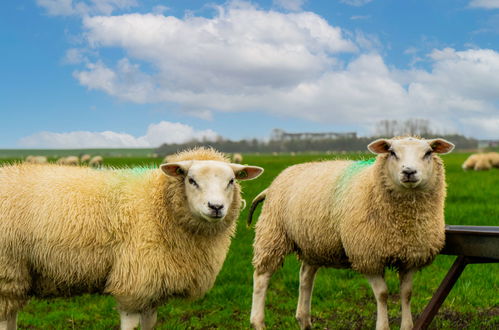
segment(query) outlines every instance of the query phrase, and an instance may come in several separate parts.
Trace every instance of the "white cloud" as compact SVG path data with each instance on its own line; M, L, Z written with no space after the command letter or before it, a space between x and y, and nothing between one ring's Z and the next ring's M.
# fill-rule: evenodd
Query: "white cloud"
M112 14L116 10L122 10L131 8L138 5L136 0L84 0L77 1L69 0L36 0L36 3L41 7L45 8L48 15L59 16L82 15L96 15L101 14L108 15Z
M125 57L111 65L99 60L84 63L85 67L74 72L74 77L83 85L91 89L100 90L121 99L138 103L166 102L175 104L187 114L210 120L213 112L236 112L257 110L277 115L339 125L361 125L367 132L376 120L387 119L428 118L435 122L434 127L462 128L478 137L493 133L490 129L479 129L485 118L498 118L499 62L499 53L493 50L471 49L460 51L448 48L435 50L426 56L416 49L407 49L407 55L417 55L417 61L429 61L430 70L414 69L399 70L387 65L376 50L383 47L376 37L358 32L346 34L354 39L348 39L340 28L332 26L322 18L311 12L287 13L260 10L248 3L234 2L218 8L218 12L212 19L190 15L181 19L170 16L147 14L135 14L107 17L86 17L83 22L89 47L94 53L106 46L125 50ZM339 57L343 53L351 54L350 60ZM148 64L147 73L138 63Z
M192 127L181 123L175 123L164 121L158 123L149 125L145 136L135 137L126 133L107 131L100 132L78 131L61 133L51 132L40 132L23 138L18 141L18 145L23 147L40 148L68 149L73 148L106 148L157 147L164 143L183 143L194 139L212 141L218 137L217 133L211 130L196 130Z
M301 11L303 6L306 1L307 0L273 0L274 5L278 6L284 9L292 11Z
M470 7L475 8L494 9L498 9L499 7L499 0L472 0L469 4Z
M359 7L367 4L371 2L373 0L340 0L340 2L341 2L348 5Z

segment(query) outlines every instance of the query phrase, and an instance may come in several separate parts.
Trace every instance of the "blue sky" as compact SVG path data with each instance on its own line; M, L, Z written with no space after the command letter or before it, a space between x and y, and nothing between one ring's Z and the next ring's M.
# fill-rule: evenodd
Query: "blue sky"
M0 40L2 51L0 66L0 110L2 114L0 148L156 147L164 142L183 142L193 138L212 139L219 135L230 139L267 138L274 127L292 132L311 131L355 131L362 135L371 135L378 120L420 118L428 119L434 129L442 133L459 133L483 139L499 139L499 0L363 0L315 1L307 0L230 1L89 0L28 0L24 1L3 1L0 5Z

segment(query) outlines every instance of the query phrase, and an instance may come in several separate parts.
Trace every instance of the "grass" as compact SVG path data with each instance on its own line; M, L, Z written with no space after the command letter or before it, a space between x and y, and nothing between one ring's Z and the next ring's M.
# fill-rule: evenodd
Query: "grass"
M204 298L196 301L188 301L173 299L159 308L157 329L248 329L252 289L252 245L254 230L246 228L247 208L241 215L236 236L233 240L227 259L214 287ZM312 305L314 329L355 329L374 328L376 307L373 295L366 280L360 275L351 270L321 269L316 279ZM430 328L435 329L499 329L499 264L477 264L468 266L445 302ZM447 224L466 225L499 225L499 170L484 172L463 172L460 166L468 154L454 153L443 157L446 165L448 188L445 214ZM19 329L118 329L119 319L113 299L107 296L83 295L77 297L46 300L32 299L19 315ZM286 260L283 267L272 278L267 297L266 312L266 322L269 329L298 329L294 316L298 293L298 281L299 263L292 254ZM261 190L265 189L279 172L292 164L335 157L330 155L305 155L289 156L245 155L245 163L265 167L265 173L256 180L243 183L244 196L249 203ZM445 275L455 257L439 255L433 264L414 275L413 314L415 318L421 312ZM390 291L389 312L392 329L398 328L399 321L398 281L395 272L387 271L387 280ZM159 159L137 158L107 158L106 163L115 166L125 166L157 164ZM347 155L352 159L363 159L366 155Z

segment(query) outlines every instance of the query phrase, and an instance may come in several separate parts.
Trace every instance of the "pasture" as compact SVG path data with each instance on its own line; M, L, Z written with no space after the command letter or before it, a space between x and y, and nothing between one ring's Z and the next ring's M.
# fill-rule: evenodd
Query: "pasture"
M253 269L251 264L254 230L246 227L247 207L239 218L238 229L223 268L214 287L203 299L195 301L171 300L159 309L157 329L249 329L249 315L251 303ZM313 326L317 329L357 329L374 328L376 317L376 303L368 283L362 276L351 270L321 269L317 275L312 303ZM499 329L499 264L478 264L468 266L445 302L430 328L439 329ZM454 153L443 157L447 173L448 193L445 212L447 224L460 225L499 225L499 169L482 172L463 172L460 166L469 154ZM19 315L19 329L107 329L118 328L119 318L112 297L93 295L84 295L72 298L44 300L32 299ZM272 329L299 329L294 317L298 294L299 263L291 254L286 260L282 269L275 273L271 280L266 303L266 325ZM359 159L372 156L365 154L340 155L292 155L244 155L244 163L262 166L266 172L256 180L242 183L244 196L249 205L254 197L269 185L278 173L292 164L315 160L339 158ZM433 264L415 275L412 308L414 319L422 311L452 263L455 257L439 255ZM398 280L394 271L388 271L386 275L390 291L389 312L392 328L397 328L400 321L399 312ZM114 167L159 164L162 158L105 158L105 165ZM255 213L254 223L258 217L261 207ZM13 159L4 159L0 162L8 161Z

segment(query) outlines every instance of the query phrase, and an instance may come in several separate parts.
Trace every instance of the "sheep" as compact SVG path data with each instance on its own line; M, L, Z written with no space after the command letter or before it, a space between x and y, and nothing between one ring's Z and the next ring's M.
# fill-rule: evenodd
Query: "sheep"
M67 157L62 157L58 159L56 163L60 165L64 165L75 166L79 165L79 158L76 156L65 156Z
M234 153L232 157L232 161L235 163L241 164L243 162L243 158L242 154L238 153Z
M499 168L499 153L497 152L489 152L488 154L490 161L491 165L496 168Z
M463 170L471 170L475 169L475 166L477 162L481 157L481 154L472 154L463 162L462 166Z
M92 167L101 167L103 163L103 157L101 156L95 156L91 158L88 165Z
M487 153L479 153L470 155L465 161L462 165L463 170L468 170L473 169L476 171L490 170L493 167L499 167L499 153L493 152Z
M87 154L83 154L80 158L80 163L85 164L83 163L88 163L90 161L91 157L91 155Z
M314 277L319 267L351 268L366 276L373 290L377 303L377 329L389 329L387 310L387 288L384 278L385 267L392 267L398 270L400 278L402 309L402 329L411 329L413 324L410 308L413 272L431 263L444 244L444 201L446 194L445 174L441 159L436 155L450 152L455 145L442 139L427 140L411 137L399 137L391 139L380 139L368 144L368 150L379 155L370 161L328 161L305 163L289 167L276 177L270 186L255 198L249 212L248 225L258 203L265 200L263 208L256 227L253 262L254 270L253 297L250 322L257 329L264 328L264 304L266 292L271 275L280 267L286 255L295 252L301 261L299 298L296 317L302 329L311 328L310 308Z
M27 156L25 160L26 163L37 164L44 164L48 162L46 156L33 156L29 155L31 156Z
M41 165L17 164L0 167L0 329L15 329L17 313L30 297L69 296L86 292L108 293L116 298L120 312L122 329L132 329L140 324L142 329L151 329L156 321L156 308L171 297L197 298L202 296L212 287L225 259L235 229L241 203L240 188L236 180L249 180L258 177L263 171L261 167L232 164L223 154L211 149L200 148L179 153L172 163L162 164L160 168L118 169L102 169L98 171L88 167L70 167L53 164Z
M486 154L479 154L475 164L474 166L474 170L477 171L487 171L491 169L492 167L491 160L490 160L488 155Z

